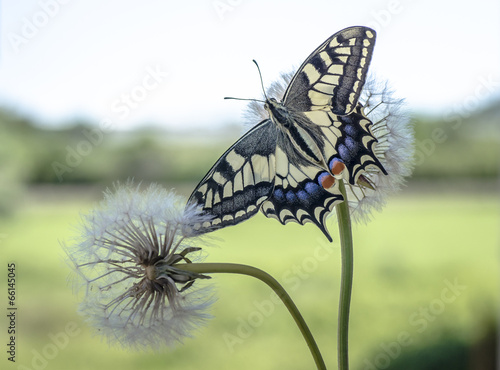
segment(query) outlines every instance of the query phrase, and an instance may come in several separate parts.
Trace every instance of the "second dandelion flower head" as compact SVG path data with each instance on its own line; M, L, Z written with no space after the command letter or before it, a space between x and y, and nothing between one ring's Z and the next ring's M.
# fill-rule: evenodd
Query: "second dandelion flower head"
M105 198L97 208L83 217L74 242L66 250L76 275L76 281L83 290L83 297L79 310L87 320L108 338L109 342L141 349L152 348L157 349L180 342L210 317L208 310L214 299L209 287L196 281L207 276L178 269L176 263L200 262L202 240L190 232L190 225L206 221L206 217L191 207L184 208L184 199L155 185L143 190L131 184L127 184L105 193Z

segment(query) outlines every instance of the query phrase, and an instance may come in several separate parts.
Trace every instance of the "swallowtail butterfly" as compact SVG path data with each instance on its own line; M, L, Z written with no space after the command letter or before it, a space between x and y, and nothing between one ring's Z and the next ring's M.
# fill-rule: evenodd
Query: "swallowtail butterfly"
M325 226L325 219L335 205L344 200L337 182L341 178L352 185L373 189L373 185L363 174L369 166L376 166L386 175L385 169L373 153L373 147L377 142L370 130L372 123L365 115L362 104L358 101L363 87L375 44L376 34L374 30L364 27L351 27L334 34L318 47L304 62L293 77L281 101L267 97L264 106L270 117L256 125L223 154L201 181L191 195L188 201L196 204L213 217L211 221L194 227L200 232L206 232L242 222L260 211L266 216L277 219L283 224L292 221L302 224L312 222L317 225L330 241L332 240Z

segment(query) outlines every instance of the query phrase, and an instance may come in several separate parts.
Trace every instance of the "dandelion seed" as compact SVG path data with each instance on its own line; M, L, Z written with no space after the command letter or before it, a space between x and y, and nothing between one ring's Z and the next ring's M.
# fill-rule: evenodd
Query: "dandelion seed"
M356 184L349 184L346 180L346 188L351 216L355 221L368 221L372 210L381 210L385 203L388 196L398 191L404 183L406 177L410 176L413 168L414 139L410 121L402 110L403 100L395 98L387 83L380 83L371 75L365 83L360 101L364 108L364 113L373 124L370 129L377 142L373 149L375 155L387 172L387 176L376 166L369 166L359 178ZM278 80L271 84L266 93L281 100L292 78L295 73L283 73ZM254 124L268 118L268 114L261 103L253 101L248 106L245 115L246 121Z
M196 212L193 207L185 207L185 200L155 185L151 186L144 191L127 183L127 186L117 186L115 193L108 190L100 206L82 218L78 236L73 244L65 249L84 295L79 310L86 320L108 339L110 343L142 349L158 349L165 345L171 346L187 337L210 317L207 311L214 299L208 287L199 287L198 279L207 278L206 276L177 269L175 264L179 262L192 262L200 259L200 239L189 232L189 225L207 221L207 217Z

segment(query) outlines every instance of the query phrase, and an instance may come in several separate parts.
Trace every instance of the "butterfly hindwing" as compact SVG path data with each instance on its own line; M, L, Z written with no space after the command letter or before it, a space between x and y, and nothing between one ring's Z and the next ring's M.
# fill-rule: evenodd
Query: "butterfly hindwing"
M321 109L329 109L334 113L340 115L347 115L355 108L363 87L373 51L376 36L375 31L365 27L351 27L338 32L329 38L321 45L306 59L293 78L285 94L283 101L285 106L304 112Z
M262 204L262 211L266 217L274 218L278 220L283 224L292 221L304 224L307 222L312 222L317 225L330 241L332 240L325 226L325 220L327 216L332 210L335 204L341 202L343 198L338 189L333 189L325 190L320 184L318 178L324 171L314 166L300 165L295 165L287 158L287 154L278 146L276 153L276 175L275 186L271 197Z
M388 174L374 153L374 146L377 142L370 129L373 124L365 115L362 108L359 104L354 111L349 115L345 116L337 116L339 124L338 129L343 134L338 137L335 145L337 153L334 158L340 158L345 165L348 172L347 180L352 185L356 184L359 175L367 171L369 166L374 166L380 169L381 173ZM325 138L330 137L324 128ZM328 160L332 161L333 157Z
M201 232L209 231L235 224L247 219L258 212L260 205L270 196L274 186L275 174L275 157L277 130L270 120L265 120L249 131L223 154L199 184L191 195L188 202L194 203L200 206L205 213L212 216L212 220L202 225L196 225L195 229Z
M374 154L374 146L378 143L371 131L372 123L365 115L362 107L359 103L354 111L349 115L341 116L336 115L329 111L317 111L305 112L306 117L319 126L322 132L323 146L323 153L326 160L327 164L331 164L333 160L340 160L345 164L347 173L345 177L350 184L355 185L359 175L371 165L378 167L384 174L386 172L381 163Z

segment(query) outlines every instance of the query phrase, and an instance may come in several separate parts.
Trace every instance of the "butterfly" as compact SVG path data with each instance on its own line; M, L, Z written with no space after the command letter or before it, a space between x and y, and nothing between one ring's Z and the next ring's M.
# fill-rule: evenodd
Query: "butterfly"
M260 210L265 216L276 219L283 224L292 221L301 224L312 222L332 241L325 224L326 218L335 205L345 200L339 188L339 180L344 179L351 185L372 189L374 185L362 174L372 165L387 174L373 150L377 141L370 130L372 123L366 116L359 100L373 52L376 36L375 30L360 26L347 28L334 34L313 51L296 72L288 86L281 101L271 97L265 100L264 107L269 116L247 132L222 155L196 187L188 201L201 207L212 219L194 227L201 233L237 224L253 216Z

